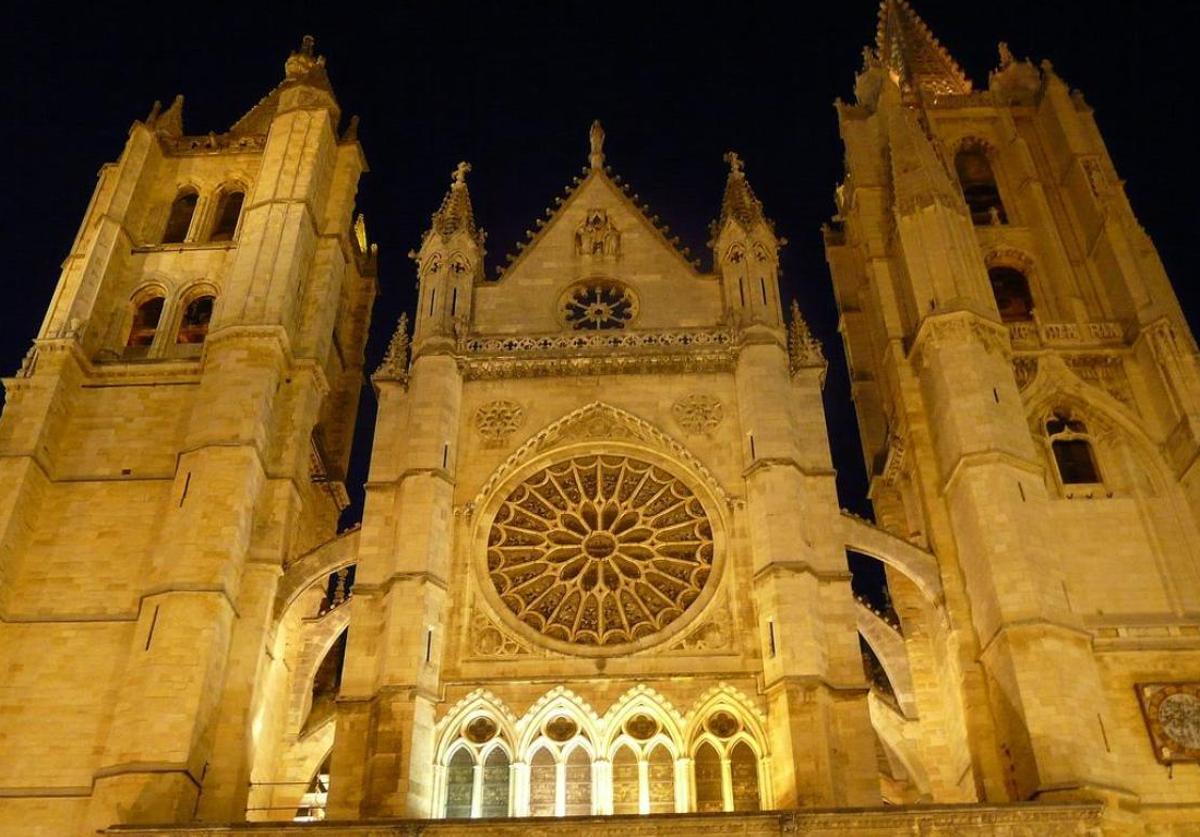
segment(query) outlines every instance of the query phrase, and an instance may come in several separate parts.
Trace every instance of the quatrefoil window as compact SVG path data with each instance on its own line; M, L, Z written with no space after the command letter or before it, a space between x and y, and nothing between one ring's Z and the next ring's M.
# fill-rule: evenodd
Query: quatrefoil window
M570 287L561 300L561 309L565 322L575 330L623 329L637 314L637 300L632 291L619 283L607 280L592 280Z
M660 632L680 617L698 599L710 575L714 558L713 530L703 504L681 480L658 466L625 456L586 456L567 460L538 471L512 490L497 513L489 534L487 563L490 579L505 606L524 624L551 639L586 646L620 646Z

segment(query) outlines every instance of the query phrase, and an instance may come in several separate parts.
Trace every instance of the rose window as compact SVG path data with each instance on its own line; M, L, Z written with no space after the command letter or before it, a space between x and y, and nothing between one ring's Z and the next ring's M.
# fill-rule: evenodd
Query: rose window
M632 458L617 456L578 457L540 470L513 489L497 513L489 535L487 562L490 577L501 600L520 621L549 638L582 645L607 646L625 644L661 631L681 616L699 596L712 570L714 552L712 528L702 503L683 482L659 467Z
M623 329L633 318L637 309L636 299L631 291L618 283L606 281L593 281L571 287L565 295L562 302L563 314L567 323L575 330Z

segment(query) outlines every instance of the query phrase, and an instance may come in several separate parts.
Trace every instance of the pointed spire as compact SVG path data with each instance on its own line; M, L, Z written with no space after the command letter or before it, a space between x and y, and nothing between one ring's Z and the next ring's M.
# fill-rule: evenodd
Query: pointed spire
M395 330L387 348L382 362L372 377L373 380L391 380L407 383L408 377L410 344L408 316L405 311L400 316Z
M605 157L603 151L603 146L605 138L605 133L599 120L597 118L591 125L589 132L589 140L590 146L589 161L591 170L603 170Z
M183 94L178 94L174 99L171 104L165 111L161 109L160 103L156 101L155 106L148 119L147 124L162 135L173 137L183 136L183 119L182 115L184 99Z
M328 101L335 111L335 122L337 118L337 103L326 70L325 56L314 55L315 39L310 35L305 35L298 49L290 53L284 64L285 79L273 89L231 126L230 133L240 136L266 134L272 121L281 107L281 100L292 87L301 86L318 89L328 94Z
M877 47L880 60L900 85L905 95L920 92L933 95L950 95L971 93L972 85L961 69L909 4L908 0L881 0L877 33Z
M482 250L483 232L476 225L473 213L473 209L466 181L466 174L471 171L471 165L465 161L458 164L453 172L451 186L438 210L433 214L432 229L443 238L447 238L462 230L477 243Z
M738 154L732 151L726 153L723 158L730 167L723 199L719 226L723 227L730 219L735 220L748 230L756 223L761 221L770 225L764 215L762 205L755 195L745 176L743 162Z
M797 301L793 299L791 303L791 318L788 328L788 345L791 370L793 374L801 368L812 367L824 368L827 362L820 342L813 335L802 315Z

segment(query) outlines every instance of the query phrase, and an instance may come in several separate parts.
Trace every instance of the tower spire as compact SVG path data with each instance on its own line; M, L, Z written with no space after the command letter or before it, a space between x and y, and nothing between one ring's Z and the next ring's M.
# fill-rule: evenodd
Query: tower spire
M457 164L452 175L452 183L438 210L433 215L432 230L444 238L448 238L459 231L463 231L482 248L483 233L476 225L471 201L465 177L471 170L471 165L464 161Z
M880 60L896 80L905 94L912 95L918 92L934 95L953 95L971 93L972 84L962 70L906 0L881 0L876 41Z
M722 203L719 225L723 227L730 219L737 220L747 231L759 221L770 225L764 215L762 205L754 193L745 176L743 162L737 152L729 151L723 157L730 167Z

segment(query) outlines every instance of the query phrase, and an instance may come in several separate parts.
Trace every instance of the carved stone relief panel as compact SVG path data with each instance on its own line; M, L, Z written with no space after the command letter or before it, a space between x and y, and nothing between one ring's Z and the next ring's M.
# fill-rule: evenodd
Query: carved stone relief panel
M575 234L575 251L578 256L602 256L617 257L620 253L621 234L605 209L594 208L588 210L584 219L577 228Z
M686 431L693 434L708 433L715 429L724 419L724 408L721 402L713 396L702 394L692 394L684 397L675 402L672 407L673 416L679 425Z
M490 402L479 407L474 418L476 428L480 435L491 445L500 445L525 422L524 409L517 403L503 399Z

